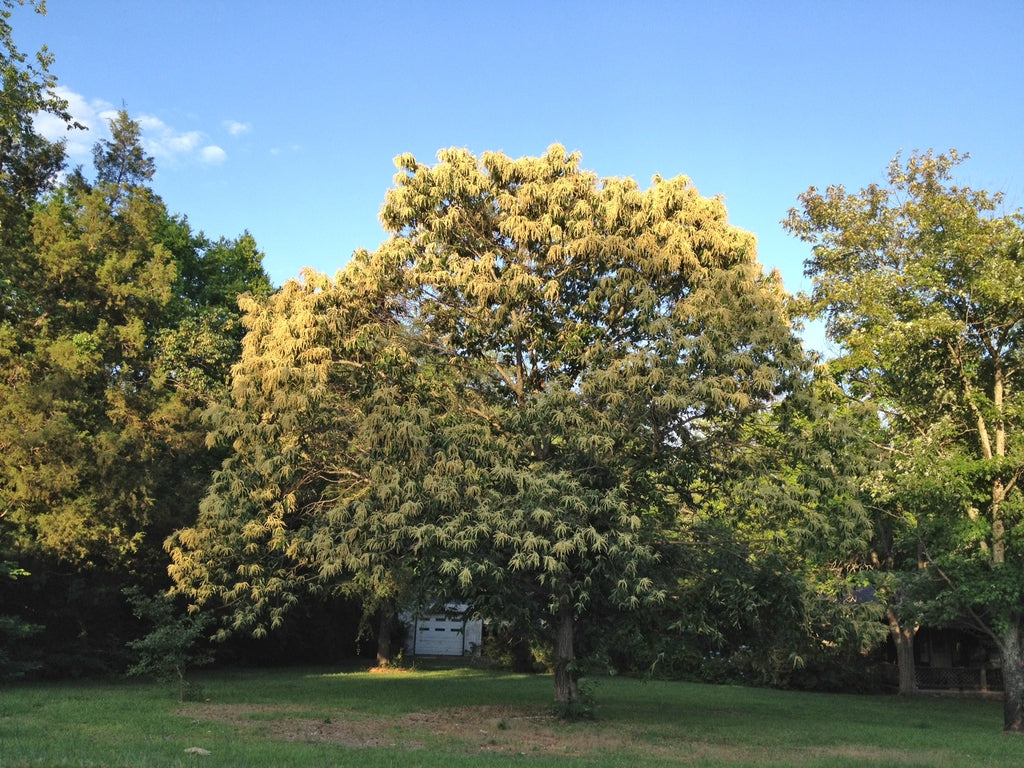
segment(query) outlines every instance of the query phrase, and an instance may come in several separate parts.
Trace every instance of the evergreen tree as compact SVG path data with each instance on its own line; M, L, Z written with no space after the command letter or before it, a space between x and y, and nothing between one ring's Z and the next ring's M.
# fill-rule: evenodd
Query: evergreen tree
M26 265L15 287L24 300L7 325L6 344L0 347L0 453L0 492L5 504L3 552L23 562L33 575L16 583L11 599L22 603L46 629L52 651L116 663L130 619L120 591L127 582L154 589L166 584L162 539L193 518L215 458L207 452L201 412L221 394L242 333L233 288L242 287L265 294L271 289L250 236L214 244L190 232L186 220L170 216L160 198L144 183L152 173L152 161L140 148L138 128L123 111L110 125L115 140L102 145L100 177L93 185L76 173L35 206L31 223L32 246L21 253ZM203 269L215 274L228 265L231 275L202 286ZM78 638L82 650L72 652L66 638ZM135 168L114 174L111 168Z

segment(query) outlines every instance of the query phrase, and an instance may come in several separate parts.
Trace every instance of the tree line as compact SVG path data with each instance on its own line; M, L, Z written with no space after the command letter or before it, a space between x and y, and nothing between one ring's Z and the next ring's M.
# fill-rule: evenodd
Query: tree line
M4 89L0 110L0 553L5 577L0 592L4 617L0 661L17 670L44 664L49 673L83 673L120 663L132 620L120 590L130 584L148 592L167 588L162 540L189 521L221 456L207 449L202 412L221 397L244 330L236 298L242 291L258 297L272 292L256 242L249 234L214 240L192 230L186 217L173 215L150 185L156 168L142 148L139 126L122 110L110 124L110 138L95 143L92 173L66 166L63 143L48 140L36 131L34 115L47 113L80 130L55 92L46 51L33 58L16 49L10 24L14 3L0 4L0 49Z
M30 116L45 111L75 125L54 90L46 53L32 60L15 48L10 23L14 0L3 0L0 17L5 89L0 124L0 576L0 669L9 676L39 665L51 674L123 667L146 642L130 608L157 594L167 609L150 614L164 627L197 615L225 647L280 634L342 604L358 608L348 623L369 628L382 663L391 656L400 611L460 601L488 620L490 652L552 669L556 701L569 708L580 702L579 677L595 670L810 687L850 688L864 681L872 653L888 633L898 653L901 692L913 693L913 638L919 626L970 628L997 649L1004 681L1006 730L1024 730L1024 651L1020 646L1021 597L1019 339L1024 307L1021 215L1002 211L1000 196L955 185L953 172L965 155L925 153L894 159L885 185L804 192L783 225L814 247L806 266L814 290L795 299L758 263L754 236L729 223L722 200L702 197L687 178L655 178L646 190L630 179L597 177L560 145L535 158L444 149L430 165L404 154L381 214L390 238L375 251L358 251L334 277L308 271L275 290L251 235L213 241L170 212L150 186L154 171L137 126L123 110L94 150L92 175L65 166L62 145L37 135ZM826 361L804 351L797 331L805 317L821 318L840 352Z

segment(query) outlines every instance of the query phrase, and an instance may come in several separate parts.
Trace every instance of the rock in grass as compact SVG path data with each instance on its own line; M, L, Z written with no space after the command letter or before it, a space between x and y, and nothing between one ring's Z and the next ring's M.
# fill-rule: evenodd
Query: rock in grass
M189 747L184 750L184 752L189 754L204 755L211 755L210 751L199 747Z

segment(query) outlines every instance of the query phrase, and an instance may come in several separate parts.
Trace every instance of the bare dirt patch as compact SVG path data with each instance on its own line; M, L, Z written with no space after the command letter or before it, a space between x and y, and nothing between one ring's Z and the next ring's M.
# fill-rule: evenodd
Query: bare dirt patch
M294 708L272 705L234 705L206 703L179 709L179 714L194 719L226 723L250 734L274 739L331 743L353 748L438 749L457 752L588 757L610 752L640 755L670 764L718 761L739 765L822 765L837 759L862 761L866 764L919 764L923 754L853 745L785 750L777 747L727 745L697 741L655 741L627 728L602 727L601 722L568 724L542 710L499 706L453 707L389 717L368 717L355 711L339 709L317 717Z
M543 711L499 706L455 707L407 714L402 716L369 718L357 713L339 710L319 718L285 708L272 706L201 704L180 710L180 714L196 719L220 722L276 739L327 742L358 748L373 748L377 747L419 749L437 746L468 752L580 755L632 747L628 734L610 734L589 724L569 725Z

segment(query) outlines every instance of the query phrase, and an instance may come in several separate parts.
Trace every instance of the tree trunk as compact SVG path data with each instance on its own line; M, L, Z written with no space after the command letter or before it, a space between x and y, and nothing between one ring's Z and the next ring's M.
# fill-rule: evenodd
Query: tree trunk
M1000 639L1000 646L1004 693L1004 731L1009 733L1024 734L1024 649L1021 644L1020 616L1016 616L1007 630L1002 633Z
M917 627L913 625L908 626L900 623L893 608L889 608L887 612L891 635L895 643L899 678L899 695L904 696L912 696L918 693L915 670L914 643Z
M383 601L378 610L377 657L378 666L385 667L389 665L392 658L392 645L391 640L395 615L395 609L390 601Z
M1001 565L1005 562L1005 540L1006 534L1004 517L1002 508L1006 495L1005 485L1000 477L996 477L992 482L991 495L992 541L993 542L991 559L994 564Z
M579 691L574 668L574 638L575 622L570 606L562 606L559 610L557 620L557 631L555 649L555 701L561 704L571 704L579 701Z

